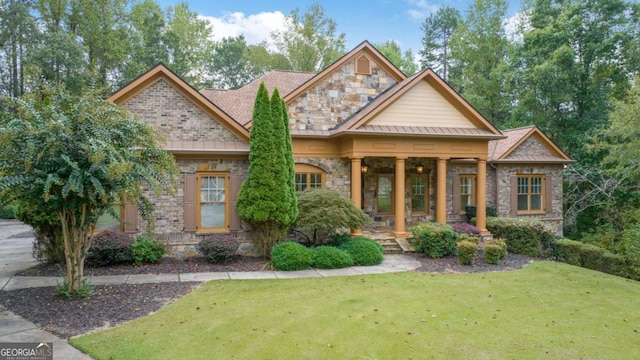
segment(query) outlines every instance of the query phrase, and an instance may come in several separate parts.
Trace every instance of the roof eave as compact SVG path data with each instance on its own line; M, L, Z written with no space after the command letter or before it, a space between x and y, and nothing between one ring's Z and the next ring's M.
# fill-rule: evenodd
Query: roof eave
M391 132L380 132L361 130L347 130L340 132L340 134L359 135L387 136L391 135L413 137L426 137L449 138L479 139L492 140L496 140L505 138L507 137L503 135L485 134L487 135L477 134L468 135L460 134L429 134L413 133Z

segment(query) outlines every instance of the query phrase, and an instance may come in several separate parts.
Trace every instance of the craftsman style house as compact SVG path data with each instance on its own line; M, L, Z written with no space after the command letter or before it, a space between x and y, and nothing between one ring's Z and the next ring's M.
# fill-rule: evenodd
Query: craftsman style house
M316 187L331 187L348 197L374 219L373 225L395 237L406 237L410 226L423 221L462 222L466 205L477 206L477 225L486 233L486 206L495 207L499 216L539 218L562 230L562 186L563 166L573 161L535 126L500 132L429 68L408 78L366 41L319 73L273 71L237 90L196 90L163 65L156 66L113 94L109 100L135 113L139 120L156 127L167 139L166 149L175 156L182 174L181 187L175 194L163 196L156 201L156 231L160 239L177 244L194 244L203 235L215 232L229 232L242 236L242 225L235 208L237 194L248 169L249 131L254 100L260 83L264 82L270 92L277 87L287 104L296 168L295 182L299 190ZM145 231L133 207L127 206L122 209L124 230L133 233Z

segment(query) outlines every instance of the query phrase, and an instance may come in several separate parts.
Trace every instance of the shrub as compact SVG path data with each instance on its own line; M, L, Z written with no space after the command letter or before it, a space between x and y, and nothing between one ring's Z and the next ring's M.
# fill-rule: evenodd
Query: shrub
M348 232L342 232L344 233L340 233L332 235L327 243L327 245L335 247L339 247L352 239L351 234Z
M569 264L607 273L630 278L636 280L640 279L640 274L632 263L623 256L609 252L605 249L592 244L587 244L577 241L566 239L559 239L554 244L553 251L556 261L561 261Z
M550 253L554 238L554 232L541 221L536 219L516 218L501 218L491 217L487 219L487 228L495 237L504 239L511 253L526 255L535 257L544 256Z
M499 264L502 259L506 256L507 246L506 242L502 240L495 239L486 243L484 247L484 259L486 263L491 264Z
M464 234L472 236L479 236L481 232L481 230L477 227L471 224L467 223L456 223L451 225L451 226L453 230L454 231L459 234Z
M465 209L466 222L471 224L471 219L476 217L477 211L477 207L473 205L469 206L466 206ZM486 209L486 216L489 217L496 217L497 215L497 210L495 207L487 206Z
M384 251L381 245L371 239L364 237L357 237L341 245L341 248L349 254L353 259L354 265L367 266L380 264L383 260L383 255Z
M332 246L320 246L312 249L313 255L313 267L324 269L332 269L348 267L353 265L353 258L347 252Z
M417 251L423 253L432 258L440 258L454 253L457 239L457 235L448 224L437 223L433 223L421 224L410 229L412 233L414 240L413 244Z
M33 227L35 235L32 251L33 257L40 262L46 264L51 264L64 263L64 247L60 222L56 214L44 211L40 204L35 203L24 200L20 200L16 215L16 217L21 221Z
M199 246L200 251L213 262L216 263L227 261L234 255L239 245L239 241L230 234L215 234L210 236L209 236L200 241Z
M361 228L372 220L360 209L356 207L350 199L345 197L338 192L334 190L326 188L317 188L303 191L298 196L298 217L294 227L307 237L310 243L316 245L325 245L331 238L335 234L343 229L354 229Z
M479 244L479 238L474 236L472 236L465 234L458 234L457 237L457 242L464 241L468 241L477 244Z
M105 230L93 236L91 248L90 248L87 260L92 263L99 266L103 266L120 263L129 263L133 261L132 248L133 238L129 235L123 232L111 230Z
M464 240L457 243L456 248L456 252L458 257L458 261L460 265L471 265L477 254L478 244L476 243Z
M292 242L283 242L273 246L271 253L271 265L277 270L291 271L296 270L301 270L310 268L313 261L312 253L311 250L298 243Z
M17 210L18 210L16 205L10 204L0 208L0 219L15 219L16 217Z
M139 266L145 263L154 263L160 261L164 256L166 249L166 245L158 242L154 239L147 236L137 236L131 247L133 259L136 266Z

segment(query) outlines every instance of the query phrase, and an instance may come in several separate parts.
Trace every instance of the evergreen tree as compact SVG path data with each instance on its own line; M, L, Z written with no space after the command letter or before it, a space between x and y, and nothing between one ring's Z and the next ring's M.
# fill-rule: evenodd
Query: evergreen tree
M275 92L274 101L270 102L268 92L263 82L259 88L254 107L252 125L250 133L249 171L247 180L243 183L239 194L237 207L240 216L250 227L253 232L252 237L253 244L263 255L268 256L272 247L283 237L288 227L296 220L289 208L292 201L288 199L291 195L285 185L289 182L286 178L289 173L285 159L285 147L282 115L283 111L279 94Z
M282 117L281 117L284 128L283 137L285 142L284 145L284 159L286 167L286 184L285 191L290 193L288 209L291 219L291 226L297 220L298 214L298 204L295 183L295 164L293 156L292 142L289 125L289 120L286 105L283 99L278 97L280 105L282 109Z

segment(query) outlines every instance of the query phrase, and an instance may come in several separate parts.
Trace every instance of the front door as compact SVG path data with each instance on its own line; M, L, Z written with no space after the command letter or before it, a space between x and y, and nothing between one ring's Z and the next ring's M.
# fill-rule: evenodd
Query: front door
M376 214L393 214L393 190L394 186L393 182L394 178L393 175L379 175L377 179L376 196Z

